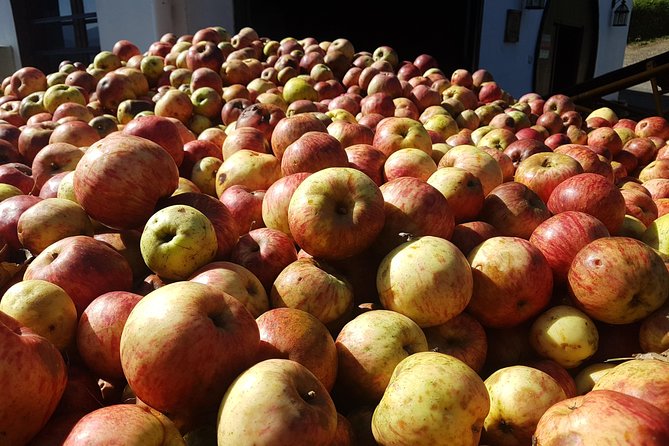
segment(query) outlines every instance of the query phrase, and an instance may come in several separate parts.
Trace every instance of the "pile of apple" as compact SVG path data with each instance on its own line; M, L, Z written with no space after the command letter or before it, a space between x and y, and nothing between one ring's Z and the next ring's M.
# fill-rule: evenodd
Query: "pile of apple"
M54 74L26 66L2 81L0 105L0 445L460 445L669 445L669 124L662 116L621 120L607 107L582 115L568 97L558 94L545 99L532 92L514 100L486 70L443 72L429 54L404 62L390 46L357 53L349 40L267 39L248 27L231 36L221 27L212 27L179 37L168 33L144 52L126 39L98 54L89 66L65 60Z

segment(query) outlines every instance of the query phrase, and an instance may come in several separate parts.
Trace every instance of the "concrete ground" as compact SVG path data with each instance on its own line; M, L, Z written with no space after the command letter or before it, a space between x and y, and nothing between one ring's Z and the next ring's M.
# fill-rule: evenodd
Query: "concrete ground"
M669 36L649 41L629 44L626 49L624 63L625 66L641 61L653 56L669 51ZM647 111L648 115L657 114L650 81L647 81L620 92L618 100L640 109ZM669 114L669 95L662 96L662 109L665 115Z

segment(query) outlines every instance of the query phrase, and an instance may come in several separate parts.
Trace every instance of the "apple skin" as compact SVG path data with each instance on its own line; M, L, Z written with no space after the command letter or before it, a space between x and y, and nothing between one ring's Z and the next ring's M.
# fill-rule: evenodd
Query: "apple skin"
M226 259L232 250L233 246L237 243L239 235L235 221L232 215L223 203L215 198L205 194L194 192L187 192L181 194L175 195L161 201L158 207L163 207L180 204L190 206L201 212L209 219L213 226L216 236L218 246L215 257L217 259Z
M84 311L79 319L77 331L77 346L79 354L89 369L99 377L109 380L124 380L120 357L120 339L123 328L130 312L143 296L128 291L112 291L101 295L95 298Z
M77 165L74 178L74 187L76 199L93 219L115 229L134 229L142 226L153 213L154 208L159 199L171 195L177 188L179 175L177 167L173 159L161 146L146 139L130 135L118 135L112 134L96 143L88 149Z
M258 356L258 361L273 358L281 358L295 361L305 366L323 385L328 392L332 391L338 372L338 366L337 351L334 339L324 324L314 316L305 311L293 308L275 308L261 314L256 320L260 333L260 344Z
M375 133L372 145L387 156L400 149L409 147L419 149L431 155L432 141L427 131L420 122L409 118L388 117L377 124Z
M480 377L468 366L456 358L437 352L418 352L401 361L394 370L387 388L380 402L374 410L372 421L372 430L375 440L380 444L417 444L446 445L453 444L453 439L458 438L458 444L476 446L479 442L484 421L490 409L490 399L485 385Z
M538 446L555 445L565 442L574 442L585 445L614 444L624 444L632 446L649 445L658 446L669 443L669 416L647 402L621 393L607 390L590 391L584 395L564 400L550 407L541 417L537 425L533 440Z
M639 328L639 340L641 348L645 352L649 352L662 353L669 348L669 305L665 305L643 320Z
M330 167L311 174L295 189L288 208L288 220L291 233L300 247L312 255L326 259L341 259L355 255L370 246L382 229L384 222L384 200L378 186L366 175L359 170L347 167Z
M35 204L21 214L17 223L18 238L23 247L29 250L33 255L37 255L53 243L69 236L83 235L92 236L94 231L92 222L82 207L75 202L62 198L47 198Z
M468 310L484 327L501 328L512 327L532 318L548 305L553 291L553 279L550 267L540 251L527 240L515 237L497 236L487 240L470 252L468 257L473 277L473 291Z
M553 360L563 367L571 369L578 366L594 354L598 348L599 336L595 323L584 313L571 305L556 305L538 316L534 321L530 329L530 344L539 355Z
M333 401L325 388L315 376L304 366L297 362L287 359L267 359L249 368L236 378L221 401L217 419L218 445L225 445L278 444L289 444L297 446L330 446L337 430L337 412Z
M567 155L573 158L581 165L584 173L597 173L603 176L613 182L613 172L611 164L608 160L604 160L587 146L578 144L566 144L555 148L554 152Z
M337 391L353 397L358 404L375 404L380 400L398 363L413 353L428 351L428 345L425 335L419 326L409 318L397 312L386 310L373 310L362 313L347 323L338 334L335 342L338 359Z
M174 123L168 119L164 117L152 115L153 116L144 116L136 117L123 127L123 134L139 136L150 140L158 144L169 153L178 167L182 164L184 157L184 145L179 134L178 129Z
M285 267L275 279L270 292L270 301L273 308L284 307L301 309L308 312L317 318L330 329L335 329L352 312L354 299L352 286L340 272L324 261L310 257L303 257L298 259Z
M404 243L393 250L383 259L377 271L376 282L380 300L384 308L401 313L409 317L422 327L427 327L443 324L463 311L469 303L472 293L472 273L466 258L455 245L444 239L432 236L422 236Z
M32 195L18 195L6 199L0 202L0 236L9 247L14 250L22 248L21 242L19 241L17 229L18 221L23 212L43 199Z
M483 326L473 317L465 312L463 312L443 324L425 328L424 331L428 344L428 350L439 352L452 356L462 361L478 373L481 372L485 362L487 351L487 337Z
M77 314L81 315L87 306L98 296L110 291L128 291L132 286L132 271L126 259L109 245L88 236L71 236L55 242L35 257L25 270L24 279L40 279L48 281L57 285L64 289L74 302L77 309Z
M268 228L259 228L250 231L240 237L230 254L230 260L245 267L255 274L269 295L274 282L283 269L297 259L297 251L291 238L279 230Z
M669 273L660 256L649 246L637 240L625 237L607 237L594 240L578 251L572 262L568 274L569 293L574 300L574 304L592 318L610 324L629 324L642 320L663 305L667 299L667 290L669 286Z
M331 167L349 167L348 159L345 151L340 142L333 136L327 133L311 131L302 135L295 141L286 147L281 159L281 171L283 176L301 172L314 172Z
M0 365L0 380L7 385L0 407L0 431L6 444L19 445L25 444L43 428L53 413L65 389L67 381L66 365L60 352L49 341L33 332L5 313L0 312L0 337L3 348L4 359Z
M619 364L603 376L595 384L592 390L609 390L618 392L641 399L655 406L665 414L669 414L669 363L656 359L632 359Z
M257 353L259 342L259 332L255 320L242 303L224 292L203 284L183 280L166 285L148 294L136 304L127 319L121 336L120 349L122 368L130 386L138 397L149 406L166 414L186 426L201 422L201 416L215 410L227 387L240 372L251 365ZM173 364L190 364L186 370ZM160 314L167 316L156 318Z
M455 167L440 167L428 178L427 182L439 190L445 196L454 215L456 224L472 220L476 218L483 207L484 199L483 187L481 181L473 174L463 168Z
M584 212L598 218L607 228L611 235L615 235L622 225L625 213L625 201L620 190L603 176L592 173L581 173L568 178L556 186L547 202L548 209L554 214L570 210Z
M500 235L529 239L535 228L551 216L546 206L537 193L521 182L512 181L503 183L494 188L485 198L479 219L492 225Z
M626 206L626 214L637 218L647 227L658 218L658 212L657 205L650 196L650 195L638 190L621 189L621 192L625 200Z
M480 244L489 238L501 235L494 226L486 222L480 221L472 221L455 225L450 241L458 247L465 256L468 256L472 249Z
M349 164L349 166L357 169L361 171L371 178L380 187L385 181L383 175L383 168L386 158L382 152L376 149L370 144L355 144L345 148Z
M58 142L56 143L51 143L45 146L38 152L33 160L31 168L33 177L35 184L33 190L39 191L46 181L51 177L60 172L74 170L86 151L67 142Z
M373 244L375 250L384 255L406 241L405 233L415 237L430 235L449 240L453 232L454 222L454 217L446 199L437 189L426 182L417 178L409 177L400 177L385 183L380 187L384 200L385 224Z
M541 251L553 271L554 283L559 284L565 284L570 266L578 251L593 240L604 237L609 237L609 233L603 223L591 215L577 211L565 211L550 217L535 228L528 240Z
M295 190L310 173L306 172L301 172L282 177L271 185L266 191L262 203L262 219L266 227L279 230L292 238L288 221L288 207L293 194Z
M566 395L559 384L549 374L537 369L521 365L516 365L497 370L484 381L490 396L490 411L484 422L482 437L482 442L490 444L531 444L532 436L542 414L554 404L565 399Z
M266 292L259 280L251 271L244 267L235 263L224 261L215 261L207 264L195 271L188 280L216 287L231 295L244 304L251 314L256 318L265 312L269 310L269 300Z
M570 372L556 362L550 359L538 359L527 362L527 365L542 371L554 378L562 388L565 394L566 398L571 398L576 396L579 394L577 390L575 379L571 376Z
M525 185L536 193L543 202L547 203L553 190L564 180L578 174L583 173L583 168L575 159L566 155L553 152L536 153L530 156L519 163L515 171L514 180Z
M122 444L129 445L164 446L185 446L186 444L178 429L172 421L160 412L146 407L128 404L116 404L101 408L87 414L76 423L63 443L63 446L98 445Z
M143 230L140 240L140 250L146 264L150 269L161 277L170 280L184 280L196 270L214 259L218 249L216 233L212 223L206 215L193 207L188 205L174 204L161 209L156 212L150 217Z

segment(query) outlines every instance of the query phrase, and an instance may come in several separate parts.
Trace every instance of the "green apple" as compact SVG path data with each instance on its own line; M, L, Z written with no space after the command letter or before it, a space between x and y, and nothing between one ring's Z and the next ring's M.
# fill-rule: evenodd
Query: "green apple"
M669 214L666 214L653 221L647 228L641 238L642 241L659 252L666 256L669 256Z
M538 422L545 411L554 404L567 398L565 392L555 379L541 370L521 365L516 365L497 370L484 381L490 397L490 411L484 422L484 429L481 441L485 444L508 445L529 445Z
M573 368L579 365L585 360L594 354L597 350L599 337L597 329L594 323L586 314L574 307L566 305L559 305L549 309L537 317L530 328L530 343L534 350L542 356L553 360L565 368Z
M424 124L425 130L431 130L436 132L444 138L444 140L448 139L449 137L458 133L459 129L456 120L452 118L449 114L437 114L427 119Z
M198 187L201 192L216 197L216 177L219 169L223 162L221 159L212 156L208 156L201 159L193 165L190 180Z
M429 445L433 446L446 445L450 446L461 445L478 446L484 420L490 411L490 401L486 387L482 379L469 367L463 362L451 356L441 353L428 351L416 353L407 357L396 366L386 390L372 417L372 430L374 438L381 445Z
M219 198L226 189L234 185L240 185L245 186L251 190L265 190L272 184L282 176L281 169L281 163L274 154L261 153L251 150L243 149L233 153L223 162L218 170L216 180L216 194Z
M45 92L43 98L43 103L45 108L48 112L53 114L57 107L62 104L68 102L74 102L82 105L86 105L86 101L82 92L75 87L62 84L57 84L49 87Z
M211 221L201 212L192 207L184 205L173 205L162 209L153 214L145 226L140 239L140 248L142 256L148 267L162 278L176 280L183 280L189 277L194 271L213 260L216 254L218 247L215 231Z
M0 183L0 202L8 198L19 195L23 195L23 191L17 187L13 185L5 183Z
M109 72L121 67L121 61L119 57L115 54L110 51L105 50L98 53L94 58L93 63L93 67L99 69Z
M305 79L298 77L294 77L287 80L284 85L283 94L285 101L289 104L298 100L303 100L318 101L318 94L312 85Z
M373 310L361 314L346 324L337 336L336 343L338 358L338 369L337 380L339 388L344 390L357 401L375 403L380 400L389 382L393 371L399 362L414 353L428 350L428 343L422 329L408 317L394 311L384 310Z
M59 286L47 281L36 279L29 279L14 284L7 290L0 301L0 310L31 330L47 339L57 348L62 351L69 346L75 335L77 327L77 310L70 296Z

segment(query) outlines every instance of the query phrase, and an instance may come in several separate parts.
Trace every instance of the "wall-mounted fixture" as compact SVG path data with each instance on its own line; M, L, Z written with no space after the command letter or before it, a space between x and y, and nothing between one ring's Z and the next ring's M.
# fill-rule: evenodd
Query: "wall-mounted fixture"
M543 9L545 8L546 0L526 0L525 3L525 9Z
M612 26L620 27L627 26L630 13L628 6L626 4L626 0L621 0L619 4L616 7L616 0L612 0L612 7L613 11L612 16Z

